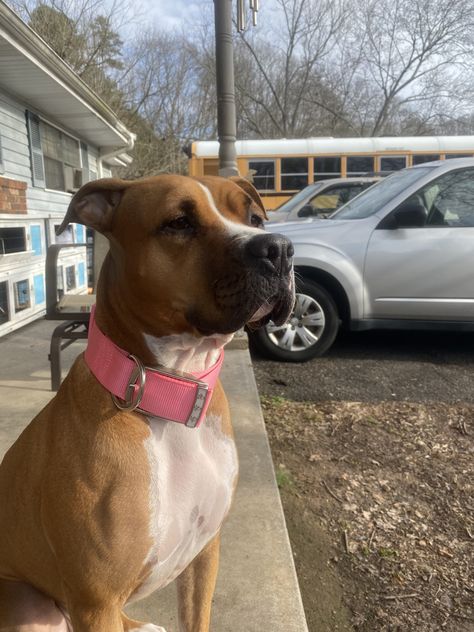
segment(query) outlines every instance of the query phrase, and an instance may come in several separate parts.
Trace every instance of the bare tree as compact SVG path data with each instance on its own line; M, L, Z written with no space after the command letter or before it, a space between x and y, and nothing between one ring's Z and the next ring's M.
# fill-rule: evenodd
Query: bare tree
M474 22L474 4L469 0L439 0L435 2L422 0L358 0L357 10L351 23L353 31L361 37L361 44L357 53L357 69L354 75L354 95L357 95L357 85L365 82L368 101L363 119L359 118L360 131L369 135L379 135L388 131L399 132L401 127L392 125L403 110L421 113L422 109L432 117L435 103L438 111L443 110L456 100L462 66L472 54L472 29ZM352 106L351 119L357 117L356 110Z
M236 90L241 122L252 134L260 136L281 136L286 137L308 135L315 127L315 118L305 106L307 93L320 91L319 69L324 59L328 56L336 38L348 15L348 9L346 0L274 0L273 6L278 10L274 16L269 12L263 17L265 27L257 31L249 30L243 33L236 54Z

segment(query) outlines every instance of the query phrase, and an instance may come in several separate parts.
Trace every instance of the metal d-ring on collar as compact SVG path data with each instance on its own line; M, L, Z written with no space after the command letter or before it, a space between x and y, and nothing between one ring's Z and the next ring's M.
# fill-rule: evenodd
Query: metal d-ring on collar
M134 361L136 365L131 374L125 395L125 400L121 400L113 394L111 394L113 402L119 410L130 411L135 410L139 405L142 399L144 393L146 380L146 369L142 362L134 355L130 354L128 357Z

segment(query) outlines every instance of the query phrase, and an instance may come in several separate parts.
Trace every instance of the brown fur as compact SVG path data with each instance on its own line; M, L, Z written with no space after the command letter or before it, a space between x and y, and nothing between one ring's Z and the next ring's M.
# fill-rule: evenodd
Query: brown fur
M121 613L122 606L151 572L144 563L150 547L148 492L150 481L144 442L150 432L143 415L118 411L109 394L94 378L80 355L55 397L34 419L7 453L0 469L0 632L30 632L60 628L38 627L44 615L52 627L62 618L57 606L67 608L76 632L121 632L139 626ZM231 256L217 216L209 207L205 192L189 177L161 176L133 182L112 179L89 183L74 196L64 223L79 221L102 231L109 239L112 247L103 265L98 292L96 318L100 329L121 347L139 357L146 365L155 362L142 334L156 336L187 332L198 337L201 326L223 328L237 309L251 311L253 305L243 306L248 284L245 267ZM186 632L208 632L210 608L218 567L219 537L214 538L179 578L180 614ZM249 196L247 188L221 178L200 179L209 188L222 215L248 226L251 213L264 214L256 192ZM199 219L199 234L192 239L169 233L161 228L184 210ZM208 411L222 416L222 432L233 435L225 393L218 383ZM215 284L238 287L229 305L215 297ZM31 614L25 620L26 603Z

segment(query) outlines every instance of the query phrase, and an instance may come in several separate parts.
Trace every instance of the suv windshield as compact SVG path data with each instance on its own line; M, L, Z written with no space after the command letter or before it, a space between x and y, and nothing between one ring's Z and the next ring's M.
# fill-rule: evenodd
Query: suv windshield
M373 215L389 201L405 190L416 181L428 173L433 167L418 167L399 171L387 177L374 186L370 187L365 191L346 204L330 216L329 219L362 219Z
M274 211L290 211L294 206L294 205L307 198L310 193L314 193L320 188L322 183L318 183L306 187L279 206Z

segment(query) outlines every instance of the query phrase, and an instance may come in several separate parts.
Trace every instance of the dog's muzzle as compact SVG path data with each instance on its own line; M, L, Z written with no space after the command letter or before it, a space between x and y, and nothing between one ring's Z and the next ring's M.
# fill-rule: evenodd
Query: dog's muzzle
M251 264L259 266L261 272L280 278L290 274L292 267L292 259L294 252L293 246L289 239L280 234L271 233L264 233L254 237L248 241L245 247L245 252L247 259Z
M293 265L293 257L294 251L293 246L287 238L280 234L267 234L256 235L247 242L245 249L246 260L254 272L254 295L256 300L255 307L251 316L247 323L251 328L257 328L272 320L276 323L281 324L286 321L290 313L294 298Z

